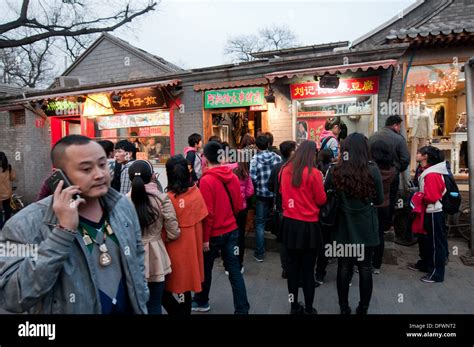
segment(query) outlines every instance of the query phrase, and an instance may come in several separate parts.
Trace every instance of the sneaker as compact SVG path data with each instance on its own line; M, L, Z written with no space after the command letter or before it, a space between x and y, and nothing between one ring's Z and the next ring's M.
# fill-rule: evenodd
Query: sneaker
M349 284L350 288L352 285L352 281L350 281Z
M434 283L437 282L433 280L429 277L431 276L426 275L422 277L419 279L423 282L428 283Z
M381 273L380 269L378 268L374 268L373 270L373 274L377 274L377 275Z
M352 311L351 310L350 306L346 305L342 305L341 307L340 305L340 314L343 315L350 315Z
M240 271L242 275L243 273L244 275L244 266L242 266Z
M407 263L407 268L412 271L419 271L419 270L416 264L414 263L409 263L408 265Z
M264 261L264 257L262 256L254 256L254 259L258 262L262 262Z
M192 311L199 312L206 312L210 311L210 307L209 303L203 305L199 305L196 301L193 301L192 304Z
M229 272L227 271L225 271L225 275L228 276L229 276Z
M316 275L315 280L316 287L318 287L323 284L324 284L324 277L319 275Z
M282 270L282 274L281 275L282 279L287 279L287 272L284 270Z

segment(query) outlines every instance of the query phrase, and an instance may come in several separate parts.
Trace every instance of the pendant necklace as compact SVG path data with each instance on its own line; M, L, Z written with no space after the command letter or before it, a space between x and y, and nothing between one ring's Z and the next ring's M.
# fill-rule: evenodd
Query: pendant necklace
M99 260L99 264L104 267L105 267L111 264L112 258L108 252L108 247L107 249L106 242L107 234L111 235L114 234L112 230L106 220L104 226L100 229L96 229L103 232L103 240L101 244L91 237L90 236L85 228L82 228L84 233L83 240L86 246L87 246L93 243L98 244L100 253Z

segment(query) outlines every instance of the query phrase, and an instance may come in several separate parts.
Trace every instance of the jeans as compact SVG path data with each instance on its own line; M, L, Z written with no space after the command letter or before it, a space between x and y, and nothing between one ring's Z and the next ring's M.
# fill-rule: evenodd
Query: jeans
M161 281L163 282L148 282L148 286L150 293L149 301L147 303L148 313L151 314L155 314L159 315L162 314L162 309L161 304L163 291L165 286L165 281Z
M264 198L257 198L255 212L256 215L255 220L255 233L256 241L255 256L263 258L265 252L265 248L264 231L267 218L270 210L271 204L273 198L266 199Z
M243 267L243 263L245 250L245 236L246 226L248 211L247 209L244 210L239 212L239 213L237 217L237 223L239 230L239 238L238 242L239 252L239 261L240 267L241 269Z
M219 256L219 250L229 274L229 279L232 288L235 314L248 314L250 306L248 302L245 284L243 277L240 271L240 266L237 249L238 251L239 229L235 230L219 236L210 238L210 250L204 253L204 270L205 276L201 292L195 294L194 299L200 306L206 305L209 301L209 296L212 279L212 271L215 259Z
M352 278L354 266L357 265L359 272L359 283L360 298L359 307L366 311L369 306L373 288L372 273L372 263L373 247L365 247L365 255L364 260L358 262L357 258L348 258L350 257L339 258L338 262L337 277L337 289L340 308L349 307L348 295L349 297L349 284Z

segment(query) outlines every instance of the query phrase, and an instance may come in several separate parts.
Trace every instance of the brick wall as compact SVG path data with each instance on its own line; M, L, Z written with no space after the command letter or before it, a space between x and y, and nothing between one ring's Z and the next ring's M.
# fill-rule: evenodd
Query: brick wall
M13 185L17 187L16 193L24 196L24 201L29 203L34 201L44 179L51 169L49 156L51 143L48 123L45 124L43 128L36 128L36 119L40 117L27 110L26 113L26 125L11 126L10 121L10 117L8 112L0 112L0 150L5 152L9 161L16 172L17 178Z

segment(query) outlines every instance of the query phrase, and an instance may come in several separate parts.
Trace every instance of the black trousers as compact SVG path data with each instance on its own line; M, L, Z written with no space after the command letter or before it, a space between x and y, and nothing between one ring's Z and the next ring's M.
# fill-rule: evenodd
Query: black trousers
M369 306L373 288L372 273L372 260L374 248L372 247L365 247L364 252L365 252L363 261L359 261L355 258L350 257L339 258L338 262L337 279L337 289L340 307L345 307L349 306L348 295L349 297L349 284L353 276L353 270L355 265L357 265L359 272L359 284L360 300L359 305L362 309L367 310Z
M395 207L397 203L398 192L400 183L400 173L396 172L390 187L390 197L389 214L388 218L389 218L391 224L392 226L395 209Z
M299 281L301 270L302 270L303 291L305 300L305 307L307 311L312 310L315 292L314 269L318 252L318 249L287 249L288 257L288 268L287 272L288 280L288 289L290 296L290 303L295 307L298 303L298 299Z
M316 272L315 270L316 276L316 277L320 278L324 278L326 275L326 270L329 260L329 259L325 254L326 248L325 250L325 245L330 243L331 241L331 234L333 231L333 227L330 227L321 225L321 232L323 240L323 245L319 249L317 259Z
M372 264L375 269L380 269L382 264L384 251L384 231L389 230L390 226L390 207L379 207L377 208L379 223L379 238L380 242L379 245L374 248L374 251Z
M5 217L4 221L3 218L0 214L0 228L3 228L4 224L10 219L12 214L12 210L10 204L10 199L5 199L7 200L2 200L2 206Z
M190 291L183 293L178 295L179 301L175 298L171 292L164 290L162 297L162 305L165 309L169 315L180 315L178 316L186 315L190 315L192 307L192 296Z

